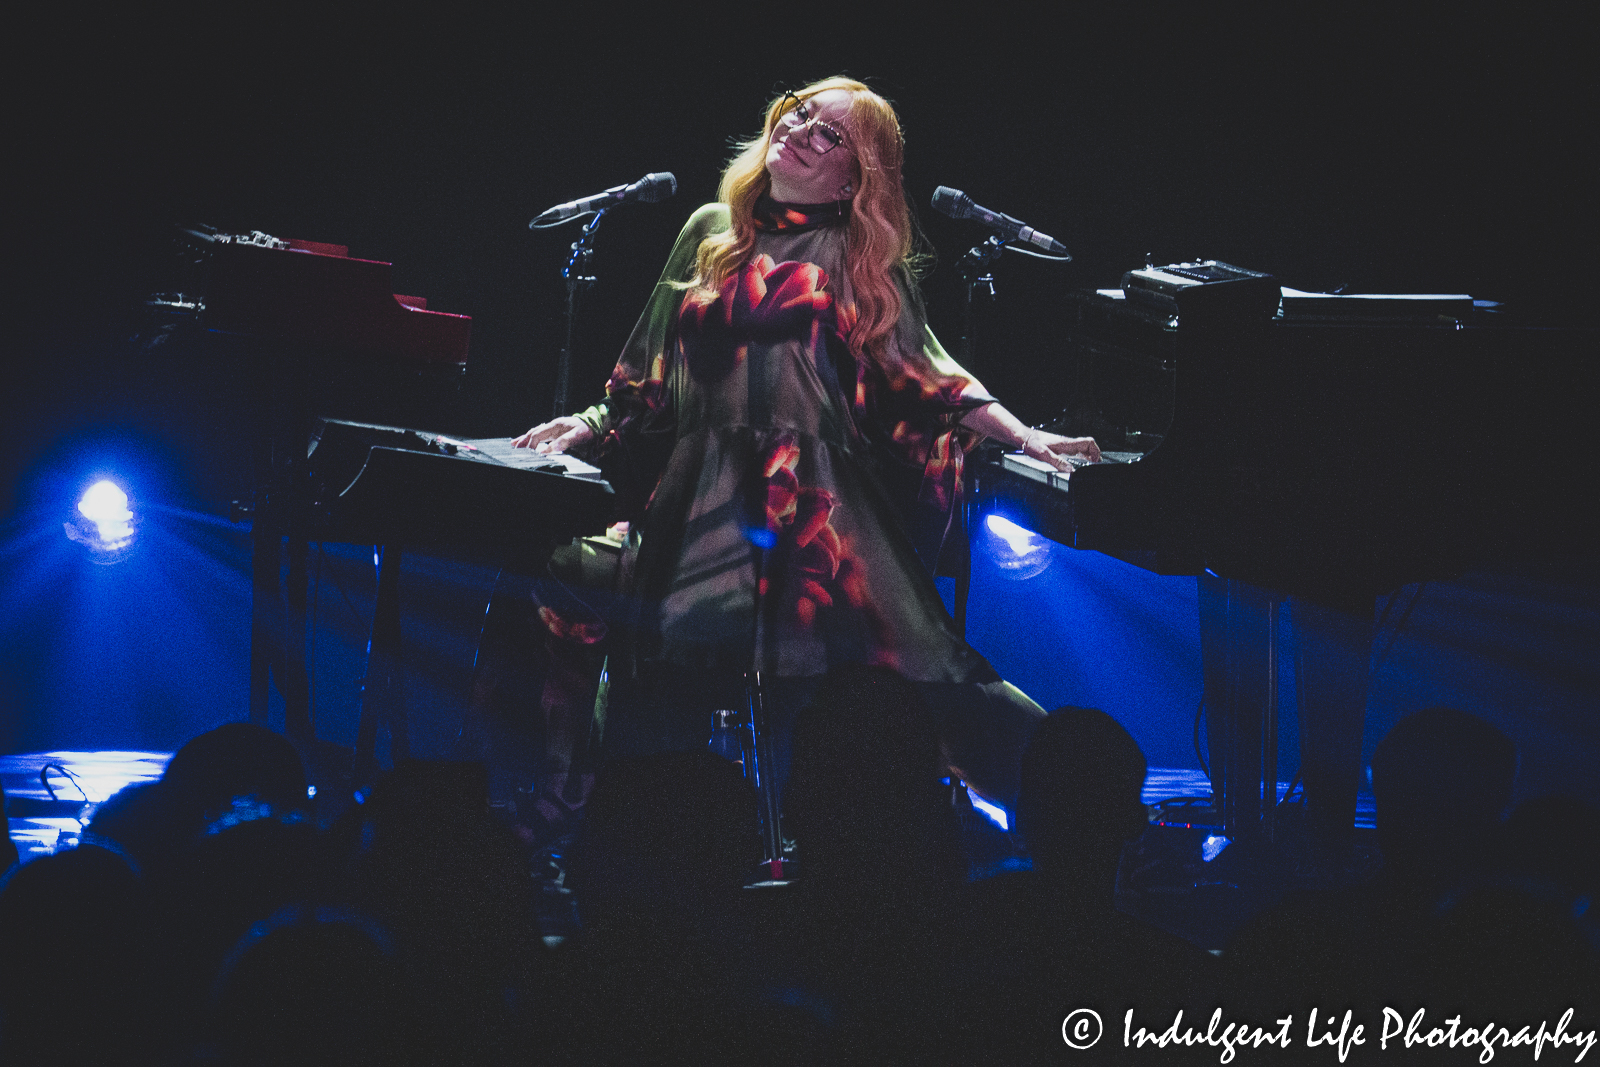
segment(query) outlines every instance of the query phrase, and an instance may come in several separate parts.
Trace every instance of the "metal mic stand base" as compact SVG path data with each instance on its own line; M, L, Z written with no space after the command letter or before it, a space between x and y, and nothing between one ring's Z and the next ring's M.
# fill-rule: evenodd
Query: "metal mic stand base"
M750 673L748 681L753 740L756 753L756 782L760 800L767 857L765 861L772 881L783 881L785 876L780 811L775 758L771 735L767 728L764 690L761 673L757 670Z

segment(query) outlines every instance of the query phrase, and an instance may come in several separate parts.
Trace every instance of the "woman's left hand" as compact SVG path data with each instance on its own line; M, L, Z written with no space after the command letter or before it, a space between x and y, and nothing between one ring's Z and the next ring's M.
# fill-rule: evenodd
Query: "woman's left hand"
M1100 450L1092 437L1070 438L1036 429L1029 429L1022 437L1022 452L1032 458L1050 463L1060 471L1069 472L1082 462L1097 463L1101 461ZM1080 462L1076 465L1067 457L1078 457Z

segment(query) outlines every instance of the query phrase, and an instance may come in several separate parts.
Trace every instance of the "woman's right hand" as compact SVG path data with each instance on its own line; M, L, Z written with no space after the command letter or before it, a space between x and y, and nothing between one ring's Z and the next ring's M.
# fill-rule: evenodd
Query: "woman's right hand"
M1100 463L1102 458L1097 444L1092 437L1070 438L1037 429L1028 429L1022 436L1021 449L1024 454L1034 459L1049 463L1064 473L1069 473L1078 465L1085 463Z
M512 441L514 447L533 448L542 453L559 453L583 447L594 441L596 433L589 424L574 416L563 416L536 426Z

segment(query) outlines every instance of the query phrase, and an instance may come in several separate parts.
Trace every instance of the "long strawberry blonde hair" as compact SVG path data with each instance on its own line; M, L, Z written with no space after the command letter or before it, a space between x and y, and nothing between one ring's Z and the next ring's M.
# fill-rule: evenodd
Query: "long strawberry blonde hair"
M855 305L854 320L844 339L854 355L883 364L895 362L886 350L902 311L902 282L915 300L913 273L918 258L914 253L914 223L902 186L903 134L891 104L862 82L833 76L792 93L803 101L825 91L839 89L852 94L844 122L849 147L854 149L860 174L847 223L845 265ZM761 133L741 143L723 174L718 198L730 207L731 229L706 238L699 247L693 287L713 293L750 260L757 236L752 214L756 200L771 187L764 161L782 112L783 95L768 103Z

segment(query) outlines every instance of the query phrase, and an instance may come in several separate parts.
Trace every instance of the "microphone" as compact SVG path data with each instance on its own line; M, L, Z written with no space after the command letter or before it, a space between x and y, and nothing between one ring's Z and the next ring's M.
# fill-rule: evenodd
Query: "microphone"
M1063 255L1067 253L1065 246L1051 237L1036 230L1017 219L979 206L964 192L948 187L936 187L931 203L935 210L955 219L973 218L993 229L1008 240L1022 241L1054 254Z
M539 228L581 215L636 200L648 203L658 202L673 196L677 190L677 181L671 172L649 173L637 182L612 187L599 194L552 207L530 222L528 228Z

